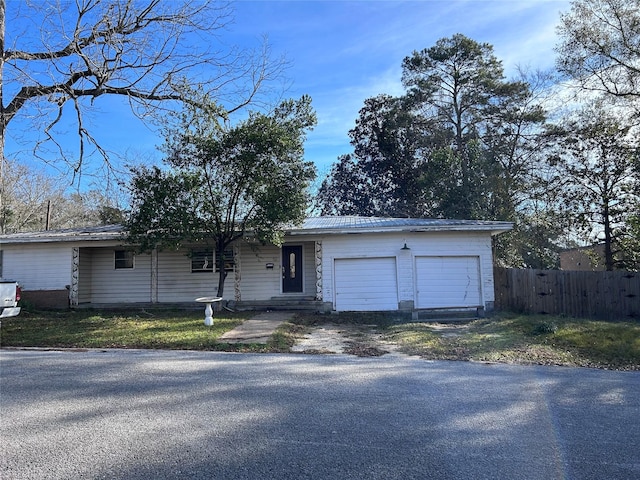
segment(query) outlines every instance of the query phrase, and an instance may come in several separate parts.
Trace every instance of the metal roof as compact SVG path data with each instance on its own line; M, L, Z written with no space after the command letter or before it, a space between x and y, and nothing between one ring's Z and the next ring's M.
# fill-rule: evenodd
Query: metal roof
M123 238L124 232L122 225L109 225L105 226L85 227L78 228L19 233L0 235L0 244L17 243L63 242L66 241L83 241L114 240Z
M351 234L356 233L402 232L461 231L489 231L492 235L510 230L513 224L509 222L468 220L398 218L368 217L360 216L325 216L306 218L301 225L287 227L285 231L287 235ZM0 244L63 242L92 241L111 241L118 240L123 241L125 232L121 225L109 225L107 226L87 227L83 228L20 233L0 235Z
M326 234L353 233L392 232L462 231L489 231L495 234L510 230L513 226L512 222L469 220L406 218L366 217L361 216L326 216L307 218L301 226L289 228L286 232L290 234L303 234L322 233Z

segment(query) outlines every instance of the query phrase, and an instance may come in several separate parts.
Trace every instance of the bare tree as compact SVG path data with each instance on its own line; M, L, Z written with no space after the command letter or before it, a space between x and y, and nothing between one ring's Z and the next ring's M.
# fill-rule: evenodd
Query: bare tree
M53 202L57 204L64 195L65 186L60 182L39 172L29 168L25 165L7 159L4 174L1 180L0 188L4 194L2 210L0 212L0 234L34 230L41 230L45 228L47 202Z
M614 97L633 99L640 98L640 0L573 0L570 11L561 15L561 22L558 31L561 41L557 48L558 55L557 66L560 71L569 77L578 80L582 88L605 93Z
M54 229L84 227L120 223L124 220L123 213L127 200L124 196L124 191L113 186L101 184L99 189L71 193L67 192L68 182L63 179L48 175L40 169L32 167L14 160L6 159L4 173L0 187L4 193L3 207L0 211L0 234Z
M604 242L605 269L610 271L623 263L619 249L620 241L629 234L628 222L636 213L639 199L634 187L639 181L635 167L639 152L637 128L629 124L627 119L620 118L596 103L582 109L559 125L550 129L550 134L556 138L555 144L549 151L549 165L557 170L555 188L564 202L566 217L572 217L577 233L585 232L591 239Z
M108 163L108 155L91 133L86 119L97 98L107 95L125 98L135 115L146 121L157 119L159 113L178 108L186 102L197 103L199 94L219 106L217 114L223 117L254 102L266 82L279 76L283 66L282 62L271 60L266 45L254 52L225 46L223 35L232 13L228 3L215 0L188 0L174 1L152 0L42 0L11 2L0 0L0 178L3 174L5 138L8 126L19 116L34 122L31 131L41 134L33 147L33 155L45 161L64 162L75 175L80 174L85 157L96 152ZM73 118L77 147L71 155L63 146L62 137L69 134L61 127L68 118ZM2 209L2 194L0 190L0 209Z

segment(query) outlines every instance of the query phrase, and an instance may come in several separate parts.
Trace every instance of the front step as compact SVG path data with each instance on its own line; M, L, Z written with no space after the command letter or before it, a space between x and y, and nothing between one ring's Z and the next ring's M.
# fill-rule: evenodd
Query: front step
M332 307L331 303L314 300L313 298L298 297L290 298L285 298L280 297L267 300L251 301L231 301L226 305L233 310L244 311L259 310L257 311L272 310L279 310L283 311L288 310L294 311L325 312L330 311Z

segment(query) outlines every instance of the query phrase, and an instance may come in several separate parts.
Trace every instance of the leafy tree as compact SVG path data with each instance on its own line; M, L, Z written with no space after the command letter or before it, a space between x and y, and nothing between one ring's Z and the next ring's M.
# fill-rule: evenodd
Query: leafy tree
M580 111L575 117L565 121L561 127L555 127L556 140L554 153L550 158L551 165L555 167L557 172L556 188L560 191L568 211L578 226L592 238L604 241L605 257L605 268L610 271L621 263L618 249L627 219L636 212L634 208L639 198L633 189L638 179L633 166L639 156L637 132L597 104Z
M265 82L276 77L281 70L282 62L270 60L267 47L255 53L237 49L220 49L220 32L229 24L231 12L227 3L214 0L98 0L14 2L0 1L0 158L4 157L5 136L9 127L19 117L34 124L27 130L40 133L32 154L46 162L53 158L58 166L64 161L75 175L81 172L85 155L96 152L108 162L108 155L91 133L86 116L101 103L99 99L104 96L119 97L128 102L134 114L143 120L157 118L156 114L178 109L186 102L199 103L206 101L193 96L197 90L224 107L218 111L228 113L245 107L255 100ZM75 134L78 140L77 152L69 153L59 139L68 135L67 122L75 121ZM0 162L0 178L3 174L3 162ZM4 194L0 190L0 211Z
M460 34L439 40L433 47L414 53L403 61L403 79L407 94L400 97L381 95L367 100L350 135L354 153L340 158L319 190L318 199L321 212L372 215L496 219L512 221L519 225L529 198L531 174L538 155L537 140L545 116L541 94L550 82L545 75L522 72L520 81L505 81L501 64L490 45L476 42ZM512 260L529 248L525 243L515 251L506 252L511 243L502 236L498 252L508 263L522 264L524 260ZM528 237L520 235L522 241Z
M640 0L573 0L570 11L561 15L561 22L558 31L562 41L556 48L558 53L557 64L558 70L570 78L578 80L582 88L602 92L615 97L640 99Z
M640 213L636 213L631 215L627 218L619 239L618 247L620 251L620 265L623 269L636 271L640 270ZM634 208L635 213L640 211L640 203L637 203Z
M166 169L155 167L134 167L131 188L131 211L126 223L130 240L143 251L159 248L175 248L204 241L215 250L219 277L217 295L223 296L225 274L224 252L235 240L246 237L276 244L282 243L283 227L303 220L309 199L307 189L315 175L315 166L303 159L305 132L315 125L316 119L309 97L305 96L297 101L289 100L282 103L270 114L251 113L247 119L234 126L220 126L216 116L196 116L187 120L184 129L168 135Z
M332 166L328 176L324 179L314 200L314 207L319 209L322 215L355 215L374 216L384 211L384 207L377 205L378 195L373 193L374 188L371 184L371 178L364 172L361 164L351 155L343 155L338 158L338 162Z
M420 208L420 198L421 194L420 177L421 166L416 151L421 134L415 118L409 113L401 98L395 98L388 95L381 95L366 100L354 127L349 133L355 154L340 157L321 187L316 200L320 205L321 213L396 216L416 216Z
M523 159L520 147L527 132L544 120L544 113L537 103L526 81L505 81L501 62L494 56L492 45L478 43L458 33L452 37L439 40L434 47L414 53L403 61L403 82L408 89L407 96L413 99L414 110L428 129L428 134L435 134L441 149L450 152L451 176L439 178L439 182L455 178L455 184L449 184L445 215L460 218L497 218L508 220L513 214L513 208L503 211L515 192L515 181Z

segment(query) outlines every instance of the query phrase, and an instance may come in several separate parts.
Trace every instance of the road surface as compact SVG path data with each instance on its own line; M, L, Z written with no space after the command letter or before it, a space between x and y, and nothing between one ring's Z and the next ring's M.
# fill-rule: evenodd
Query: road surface
M7 479L330 479L640 479L640 373L554 367L491 365L462 362L434 362L398 355L363 358L345 355L245 354L204 352L121 350L62 351L2 350L0 354L0 478Z

